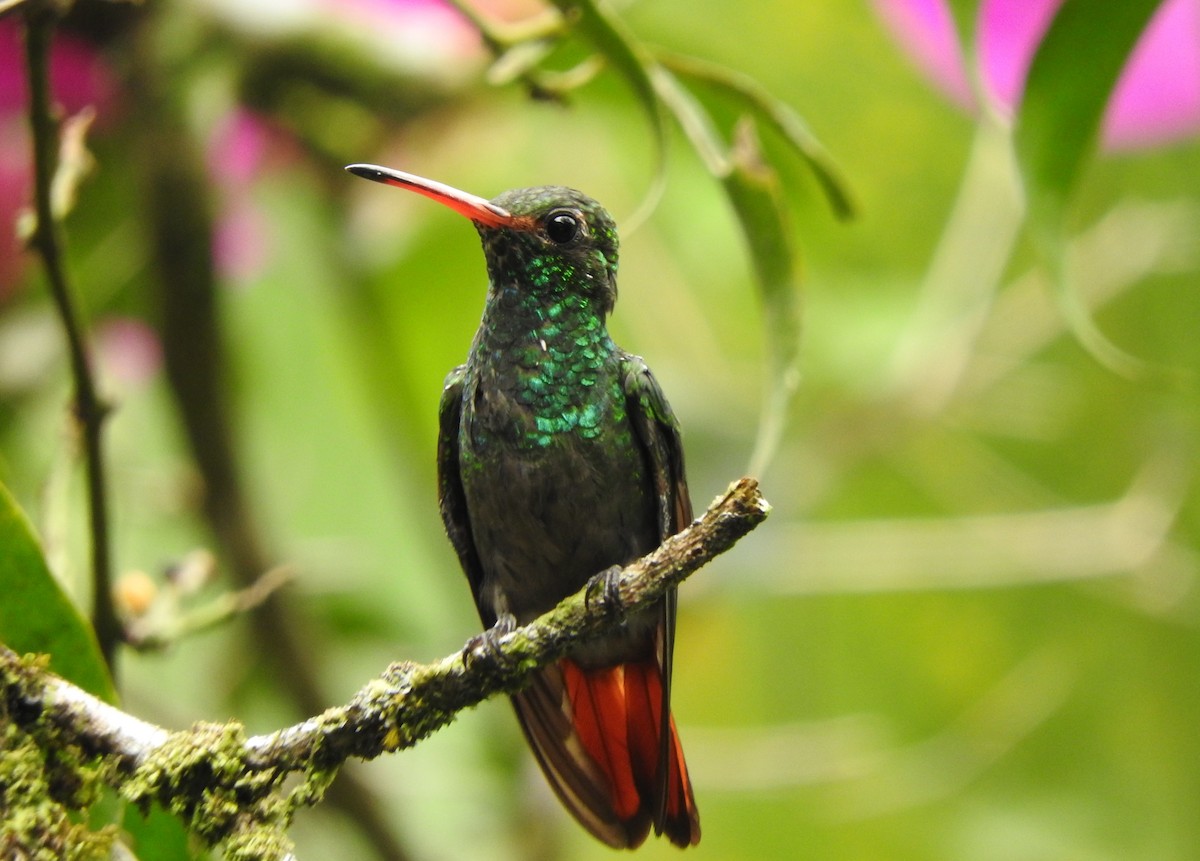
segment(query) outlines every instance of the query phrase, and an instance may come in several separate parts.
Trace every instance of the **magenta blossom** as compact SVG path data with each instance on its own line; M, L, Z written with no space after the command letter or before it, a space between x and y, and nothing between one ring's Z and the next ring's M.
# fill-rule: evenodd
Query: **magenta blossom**
M134 318L113 316L106 319L98 325L95 334L94 350L101 369L107 382L123 390L142 387L155 378L162 365L161 346L156 332L145 323Z
M262 172L270 157L288 148L267 122L252 112L236 107L222 118L207 141L207 167L215 189L220 208L214 235L214 260L218 273L236 283L245 283L261 273L269 258L274 240L268 223L253 199L252 183Z
M16 15L0 21L0 302L15 288L23 270L25 257L15 234L15 222L20 209L31 201L32 190L31 149L28 128L28 94L24 62L24 46ZM97 109L97 125L101 127L112 112L116 90L112 76L97 52L85 43L69 36L60 35L53 41L50 73L52 94L58 107L68 114L73 114L90 105Z
M100 119L107 114L115 92L112 75L96 50L86 43L67 34L57 34L52 45L50 79L54 99L63 110L72 114L89 105L96 107ZM24 45L16 15L0 20L0 117L6 118L15 113L22 116L27 112L27 86L25 78Z
M406 65L416 64L420 68L439 67L482 57L482 45L477 32L464 17L443 0L322 0L322 4L330 16L355 32L368 37L378 44L387 46L387 52L393 56L406 58Z
M1164 0L1140 38L1120 78L1103 120L1103 142L1109 148L1124 149L1175 141L1200 131L1200 0ZM975 35L981 83L990 101L1011 114L1020 100L1029 66L1037 47L1063 0L982 0ZM873 0L877 10L895 36L937 86L962 105L972 108L974 99L948 4L943 0Z

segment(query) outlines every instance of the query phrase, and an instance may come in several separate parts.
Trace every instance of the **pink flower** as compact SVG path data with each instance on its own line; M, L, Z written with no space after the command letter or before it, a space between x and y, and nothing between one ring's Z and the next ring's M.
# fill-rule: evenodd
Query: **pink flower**
M51 57L51 88L56 102L68 113L75 113L85 106L95 106L100 117L104 117L112 105L115 89L113 78L97 52L87 43L71 36L58 33L54 38ZM6 117L14 113L24 116L27 111L27 88L23 37L15 15L0 20L0 116Z
M1126 66L1106 111L1103 133L1105 146L1118 149L1152 145L1182 138L1200 131L1200 0L1165 0L1152 18ZM976 46L980 67L980 80L991 102L1011 113L1019 103L1032 56L1063 0L982 0L976 31ZM874 0L876 9L899 42L937 86L958 103L972 108L974 99L949 8L944 0Z
M156 332L142 321L128 317L108 317L97 328L94 347L100 367L107 379L122 389L130 389L142 387L155 377L161 368L161 346Z
M26 256L15 234L15 221L20 210L30 202L32 193L31 150L28 128L28 95L22 34L15 15L0 20L0 301L4 300L16 287L26 263ZM50 74L52 92L57 105L70 115L89 105L96 107L99 126L114 112L116 89L112 76L97 52L83 41L59 34L52 45Z
M29 198L31 186L28 167L29 158L27 134L8 117L0 114L0 304L13 292L23 270L23 251L16 235L16 221L21 208Z
M482 56L480 39L474 28L444 0L321 0L329 15L356 32L388 47L389 53L407 58L408 63L415 63L422 68L460 62L465 58L478 58Z
M236 283L250 280L262 271L270 256L273 239L269 224L253 200L252 183L262 172L271 157L287 150L286 139L261 118L249 111L238 108L227 114L217 126L207 142L206 162L220 208L214 236L214 260L217 272Z

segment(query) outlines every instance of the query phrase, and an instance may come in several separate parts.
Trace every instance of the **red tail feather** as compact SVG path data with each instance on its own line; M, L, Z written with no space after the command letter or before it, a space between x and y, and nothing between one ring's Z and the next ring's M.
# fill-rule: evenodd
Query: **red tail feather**
M614 810L619 818L626 820L633 818L639 810L640 800L627 733L624 670L624 665L587 672L569 660L564 662L564 680L574 715L574 727L585 750L607 777Z
M671 746L669 771L671 778L668 788L666 804L667 823L678 821L682 827L687 827L689 832L689 845L695 845L699 840L698 813L696 809L681 743L676 730L673 715L670 719ZM668 832L673 840L674 835Z
M567 658L560 663L564 684L573 714L573 727L584 750L608 782L607 790L614 813L629 826L632 847L641 843L652 820L657 832L665 832L674 844L684 846L697 844L700 836L697 813L679 739L672 718L669 722L667 774L660 777L662 716L662 684L659 666L654 660L586 670ZM660 802L665 791L665 804Z

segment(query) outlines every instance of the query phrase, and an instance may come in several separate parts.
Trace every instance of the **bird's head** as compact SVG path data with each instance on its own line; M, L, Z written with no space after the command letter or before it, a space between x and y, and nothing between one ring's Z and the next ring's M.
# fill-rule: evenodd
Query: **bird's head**
M346 168L355 175L420 193L471 219L481 236L491 282L496 289L514 288L553 300L573 292L587 298L603 316L610 312L616 300L616 277L619 241L615 224L603 206L577 190L559 186L543 186L506 191L490 201L425 178L374 165L356 164Z

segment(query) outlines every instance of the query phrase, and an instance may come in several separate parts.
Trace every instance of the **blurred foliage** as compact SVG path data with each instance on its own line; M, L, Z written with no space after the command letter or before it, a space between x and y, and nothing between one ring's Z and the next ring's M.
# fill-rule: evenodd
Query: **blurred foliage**
M4 643L16 652L50 654L52 671L99 697L112 702L116 696L91 628L49 570L25 516L5 489L0 485L0 547L5 548L0 558L0 591L6 598L0 605L0 628L4 633Z
M208 250L205 223L216 229L221 411L229 414L242 496L270 565L292 565L287 608L322 697L336 703L394 658L428 659L458 647L476 628L475 613L436 514L433 455L441 378L464 357L482 305L484 266L472 230L440 207L343 176L342 164L376 160L490 196L506 188L551 182L579 186L626 221L656 180L658 134L668 166L658 208L624 239L614 337L653 366L684 427L692 491L700 505L746 468L759 433L767 366L763 317L775 294L760 294L736 213L788 211L783 233L751 237L750 247L804 252L804 335L796 360L798 388L762 486L776 510L768 524L682 591L673 697L705 826L697 856L725 859L1186 859L1200 843L1199 503L1195 475L1200 429L1194 372L1200 364L1200 154L1196 143L1077 162L1060 256L1050 260L1029 236L1010 130L993 117L971 118L939 99L897 52L865 4L836 2L693 5L680 0L648 0L620 9L622 26L667 67L674 51L741 73L806 118L852 182L860 217L849 224L830 218L824 187L765 118L752 163L774 166L773 192L734 178L729 197L687 135L647 125L650 91L627 86L629 57L584 75L564 107L484 82L489 55L463 30L376 19L389 5L184 2L136 7L80 0L62 30L103 50L117 85L89 136L96 166L65 226L70 273L87 307L103 393L114 405L104 438L112 482L115 570L161 580L197 547L214 546L226 576L201 587L198 600L235 587L230 554L201 504L204 487L154 337L164 314L163 261ZM560 812L532 766L506 704L490 703L410 752L357 769L412 858L609 858ZM0 478L31 517L64 591L87 607L85 503L68 413L69 371L39 270L32 260L0 296ZM255 733L298 717L296 689L254 615L155 653L118 656L123 706L167 727L236 714ZM340 806L303 813L294 827L300 857L367 857L375 843ZM1115 374L1073 335L1054 292L1062 280L1117 349L1169 374ZM748 107L718 88L692 93L724 141ZM149 178L172 166L202 177L201 192L156 199ZM548 42L536 62L565 73L586 62L587 44ZM182 857L184 841L143 827L140 858ZM239 106L256 111L250 151L221 145L238 130ZM645 857L677 857L671 846L648 845ZM170 130L173 147L148 145Z

